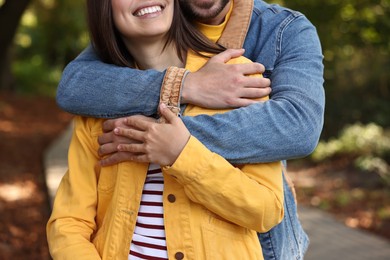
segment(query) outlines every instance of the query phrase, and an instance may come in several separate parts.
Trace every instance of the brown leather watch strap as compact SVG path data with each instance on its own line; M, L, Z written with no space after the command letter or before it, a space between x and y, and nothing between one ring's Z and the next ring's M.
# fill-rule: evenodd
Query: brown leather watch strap
M174 114L179 115L180 111L180 96L182 81L184 77L188 71L183 68L173 67L169 67L166 72L161 89L160 96L160 104L164 103ZM165 119L160 117L159 122L164 123Z

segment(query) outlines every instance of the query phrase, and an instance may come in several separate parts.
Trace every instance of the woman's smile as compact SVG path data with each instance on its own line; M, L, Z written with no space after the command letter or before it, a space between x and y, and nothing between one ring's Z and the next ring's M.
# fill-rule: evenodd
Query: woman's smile
M151 15L158 14L156 13L161 13L161 11L165 8L159 5L155 5L155 6L144 7L136 10L136 12L134 12L134 15L138 17L146 16Z
M114 23L121 35L125 38L125 42L135 42L132 40L137 39L136 42L141 43L141 38L144 40L155 39L152 37L164 37L169 30L172 24L174 4L173 0L131 0L133 1L125 0L112 0L112 7Z

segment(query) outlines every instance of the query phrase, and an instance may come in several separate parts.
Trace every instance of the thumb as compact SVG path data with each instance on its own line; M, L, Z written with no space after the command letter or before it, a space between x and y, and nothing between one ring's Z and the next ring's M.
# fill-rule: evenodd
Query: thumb
M166 104L162 103L159 106L160 115L164 118L166 122L171 123L172 123L173 120L177 118L177 116L168 108Z
M225 63L234 58L235 58L239 57L243 55L245 51L244 49L228 49L212 57L209 62L216 62Z

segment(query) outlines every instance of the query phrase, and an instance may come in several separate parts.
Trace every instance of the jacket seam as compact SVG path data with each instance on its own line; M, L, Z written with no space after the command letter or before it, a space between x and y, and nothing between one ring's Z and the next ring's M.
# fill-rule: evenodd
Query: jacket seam
M295 21L300 17L303 15L298 12L291 12L289 16L284 19L279 28L279 30L277 34L276 44L276 48L275 52L276 56L276 59L280 57L282 47L283 35L283 34L290 24Z

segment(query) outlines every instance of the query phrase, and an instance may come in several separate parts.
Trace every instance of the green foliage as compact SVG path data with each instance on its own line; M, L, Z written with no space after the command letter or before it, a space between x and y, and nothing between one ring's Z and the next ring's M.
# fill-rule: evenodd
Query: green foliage
M85 14L84 1L71 0L58 0L44 1L37 1L33 7L33 11L37 16L38 25L36 29L37 39L39 39L37 46L41 51L50 65L66 64L70 61L85 47L88 42L85 23Z
M352 199L350 192L347 190L341 189L337 191L336 190L335 198L335 202L336 206L340 207L344 207L350 204Z
M13 63L13 69L14 73L18 76L16 80L17 87L17 92L25 94L29 94L47 96L55 97L56 87L60 79L62 71L62 67L50 67L46 64L42 62L42 56L37 55L29 60L31 61L25 60L18 61Z
M388 207L384 206L384 207L379 209L377 213L380 219L390 219L390 207Z
M390 0L287 0L283 1L276 1L305 14L316 27L321 40L324 54L326 99L327 99L323 137L328 138L337 134L344 124L357 122L368 123L373 122L386 127L390 126L390 108L389 104L390 96L390 50Z
M358 123L356 124L345 127L337 138L332 138L328 141L321 141L315 151L312 155L312 159L316 161L320 161L337 156L345 156L353 158L356 167L362 170L378 173L386 183L390 184L390 131L386 130L382 127L372 123L367 125L363 125Z
M378 173L384 181L388 184L390 184L390 167L388 163L383 159L379 157L375 156L362 156L356 159L356 164L359 168L367 171L374 172Z
M24 15L21 25L15 39L16 46L15 50L16 56L16 61L13 65L13 71L17 79L18 91L52 96L55 92L63 67L77 56L82 49L86 47L89 41L88 34L86 29L84 1L72 0L40 0L34 2Z

